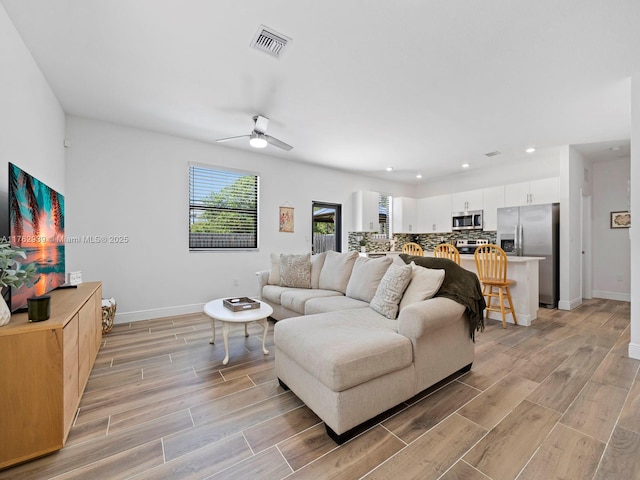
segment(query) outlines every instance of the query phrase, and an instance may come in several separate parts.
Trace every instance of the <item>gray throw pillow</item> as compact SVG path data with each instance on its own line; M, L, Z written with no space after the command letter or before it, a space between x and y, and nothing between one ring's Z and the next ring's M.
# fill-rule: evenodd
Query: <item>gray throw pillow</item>
M344 294L346 290L355 261L358 257L358 253L353 251L350 252L340 253L333 251L328 251L319 278L319 288L321 289L338 291Z
M392 258L386 257L376 258L358 257L355 262L346 290L346 296L367 302L370 302L374 296L381 280L388 268L392 262Z
M395 319L397 316L399 303L408 284L411 278L412 272L412 268L410 265L400 266L392 264L388 268L380 283L372 300L370 303L370 307L382 315L390 319Z
M310 254L294 255L290 255L280 254L280 286L300 288L311 288L311 267Z

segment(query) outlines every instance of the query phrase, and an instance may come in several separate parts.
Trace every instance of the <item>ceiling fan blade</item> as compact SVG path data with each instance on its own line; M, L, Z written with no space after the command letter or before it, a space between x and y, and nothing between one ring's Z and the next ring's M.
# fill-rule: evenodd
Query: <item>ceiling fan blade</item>
M242 136L237 136L224 138L216 140L216 142L224 142L241 138L245 138L251 136L249 135L240 135Z
M264 134L266 131L269 123L269 119L266 117L259 115L255 115L257 116L253 117L255 124L254 131Z
M264 135L268 143L276 147L289 151L293 148L292 146L287 144L276 138L268 135Z

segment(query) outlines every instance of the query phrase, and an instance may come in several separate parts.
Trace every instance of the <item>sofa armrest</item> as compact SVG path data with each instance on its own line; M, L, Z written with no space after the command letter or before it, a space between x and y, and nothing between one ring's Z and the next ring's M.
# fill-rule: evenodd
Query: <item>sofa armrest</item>
M262 295L262 291L264 286L268 284L269 274L270 274L270 270L262 270L264 271L260 271L256 272L256 274L259 286L259 291L260 295Z
M451 324L454 321L460 318L465 312L464 306L450 299L442 297L435 297L423 301L417 302L406 307L400 312L398 319L398 333L405 336L413 341L428 333L433 332Z

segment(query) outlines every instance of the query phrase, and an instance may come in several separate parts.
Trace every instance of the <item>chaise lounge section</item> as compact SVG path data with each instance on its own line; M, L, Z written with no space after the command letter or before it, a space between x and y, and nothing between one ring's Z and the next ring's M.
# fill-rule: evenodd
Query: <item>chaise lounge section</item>
M338 443L342 443L368 426L369 421L458 371L470 369L474 358L474 347L468 307L444 296L433 296L443 288L448 291L445 271L460 268L451 261L442 268L426 268L412 264L393 265L390 259L364 259L334 252L327 252L329 272L325 272L325 283L329 275L357 299L338 290L289 287L286 280L278 288L281 309L279 313L288 316L276 323L274 331L276 373L281 383L292 391L325 422L328 434ZM273 304L276 285L263 284L263 301ZM342 268L341 275L348 269L350 274L346 280L335 272L336 265ZM476 295L481 293L478 281ZM360 283L357 289L352 279ZM263 271L259 276L267 279Z

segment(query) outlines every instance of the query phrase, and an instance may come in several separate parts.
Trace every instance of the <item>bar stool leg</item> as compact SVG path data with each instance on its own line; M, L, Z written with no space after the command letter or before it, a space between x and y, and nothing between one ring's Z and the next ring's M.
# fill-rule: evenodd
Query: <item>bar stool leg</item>
M489 318L489 312L491 307L491 303L493 295L493 287L491 284L489 287L489 292L487 293L483 292L484 295L487 296L487 304L486 306L487 318ZM485 288L486 290L486 285Z
M509 287L507 285L506 289L507 297L511 311L511 312L514 322L515 325L518 325L515 309L514 309Z
M499 287L498 290L499 296L500 308L501 312L503 329L506 329L506 318L504 302L503 291L503 287Z

